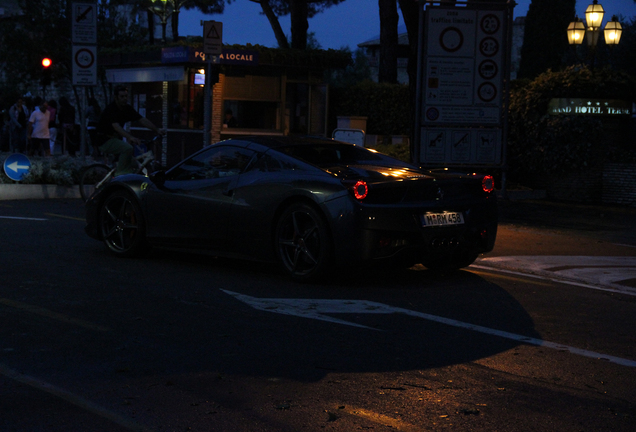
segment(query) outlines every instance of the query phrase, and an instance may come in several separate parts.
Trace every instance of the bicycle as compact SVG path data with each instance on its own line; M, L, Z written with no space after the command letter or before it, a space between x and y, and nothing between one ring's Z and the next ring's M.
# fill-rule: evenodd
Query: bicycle
M110 165L105 163L94 163L86 167L80 178L79 185L81 198L85 202L99 189L112 179L116 170L116 164L114 160ZM154 170L152 165L148 167L151 163L154 163L155 159L152 150L149 150L134 156L134 158L137 162L138 166L133 173L147 175ZM148 145L158 142L163 136L158 135L149 140L143 140L139 147L147 149Z

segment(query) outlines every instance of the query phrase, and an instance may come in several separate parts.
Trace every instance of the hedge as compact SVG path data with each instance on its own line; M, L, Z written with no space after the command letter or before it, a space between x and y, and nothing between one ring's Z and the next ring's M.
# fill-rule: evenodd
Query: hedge
M631 148L634 144L629 142L631 135L629 118L613 119L585 116L548 114L548 104L552 98L620 99L632 102L636 100L636 81L627 74L608 69L592 70L584 66L575 66L556 72L548 71L529 82L517 82L511 92L509 118L508 161L509 171L513 176L538 175L545 173L566 174L579 172L609 162L636 160L636 153Z
M380 84L368 81L343 89L335 88L330 91L331 103L331 111L334 116L367 116L367 134L380 135L410 135L413 121L411 115L410 101L411 101L408 85L394 84Z

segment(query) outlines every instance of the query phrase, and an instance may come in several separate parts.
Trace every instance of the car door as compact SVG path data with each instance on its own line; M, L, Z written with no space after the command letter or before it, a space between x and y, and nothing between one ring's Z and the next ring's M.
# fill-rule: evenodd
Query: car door
M244 148L227 145L216 145L191 157L168 172L165 181L162 185L149 188L146 198L148 221L147 232L150 239L156 243L166 246L194 249L226 250L229 240L228 227L233 198L233 192L240 174L248 163L254 152Z

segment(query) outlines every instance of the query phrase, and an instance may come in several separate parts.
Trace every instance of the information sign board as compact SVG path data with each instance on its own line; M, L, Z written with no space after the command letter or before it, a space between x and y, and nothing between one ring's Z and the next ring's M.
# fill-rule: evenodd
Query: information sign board
M426 63L424 110L425 122L439 124L473 123L498 125L501 121L503 77L503 11L484 11L462 8L432 8L428 12Z
M429 4L424 15L423 45L419 49L421 74L418 78L419 114L416 123L419 145L416 150L417 161L422 164L447 165L498 165L502 163L504 139L506 76L507 72L506 53L508 32L507 27L512 11L505 7L499 8L481 9L479 5L468 7L458 7L454 5L435 5Z
M223 26L222 22L212 21L204 21L204 29L203 40L204 38L203 50L206 55L219 55L223 52L222 49L222 40Z
M97 44L97 6L95 2L92 3L86 2L84 3L73 3L72 8L72 44Z
M96 46L81 46L73 45L72 50L72 59L73 85L96 86L97 84L97 61Z
M333 131L332 136L334 140L350 143L354 144L358 146L364 147L365 141L365 132L360 129L356 129L338 128Z

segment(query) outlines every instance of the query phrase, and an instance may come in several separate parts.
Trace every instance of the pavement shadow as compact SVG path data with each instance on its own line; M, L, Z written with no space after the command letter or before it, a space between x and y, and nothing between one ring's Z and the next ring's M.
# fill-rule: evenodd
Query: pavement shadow
M193 372L213 369L218 373L266 377L276 376L301 381L317 381L330 372L354 373L418 370L469 362L519 347L520 341L492 335L479 329L490 329L540 339L531 318L520 304L501 287L467 271L459 271L446 274L433 273L421 267L383 274L372 272L319 284L298 284L279 274L258 272L258 268L246 273L241 267L248 263L233 260L193 261L189 259L183 262L189 269L190 279L194 285L205 274L205 291L197 289L197 301L211 306L209 310L183 317L178 326L185 331L181 338L169 337L170 343L148 355L148 361L168 367ZM312 300L330 300L345 309L342 313L320 313L310 317L274 306L266 306L259 309L231 295L228 291L249 297L254 303L261 299L290 299L311 309L306 303ZM379 303L395 309L387 313L374 311L372 304L369 311L347 311L347 305L360 301ZM219 281L233 280L233 285L211 283L209 274ZM227 307L215 307L220 301ZM182 353L197 353L186 357Z

